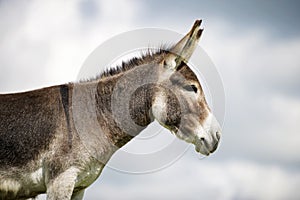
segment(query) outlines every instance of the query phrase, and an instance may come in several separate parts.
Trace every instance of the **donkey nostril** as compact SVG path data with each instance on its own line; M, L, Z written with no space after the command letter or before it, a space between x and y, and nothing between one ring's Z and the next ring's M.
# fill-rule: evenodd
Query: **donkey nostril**
M205 138L203 137L201 137L200 140L201 142L205 142Z

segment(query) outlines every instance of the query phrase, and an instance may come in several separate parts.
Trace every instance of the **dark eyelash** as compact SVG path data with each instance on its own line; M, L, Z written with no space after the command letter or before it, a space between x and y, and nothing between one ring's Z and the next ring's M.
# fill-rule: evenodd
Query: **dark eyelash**
M198 90L196 86L194 85L187 85L183 87L185 90L189 91L193 92L192 91L196 93L197 93L197 89Z

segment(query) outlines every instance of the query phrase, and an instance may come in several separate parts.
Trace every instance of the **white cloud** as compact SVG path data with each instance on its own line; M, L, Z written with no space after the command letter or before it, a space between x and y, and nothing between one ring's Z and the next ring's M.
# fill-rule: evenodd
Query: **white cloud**
M300 185L300 172L295 173L287 171L275 165L261 165L253 162L237 161L216 162L207 160L201 161L187 157L184 157L172 166L162 171L153 174L133 175L128 175L119 173L106 169L98 182L91 188L93 192L89 193L89 189L86 194L86 199L120 199L191 199L218 199L222 200L237 199L296 199L300 197L300 193L298 189ZM120 181L118 184L118 177Z
M300 53L300 38L285 39L275 38L271 38L264 30L254 29L249 32L238 32L238 27L225 23L218 22L210 24L210 29L206 30L206 39L202 41L203 45L216 64L221 73L224 83L227 104L226 111L226 118L223 141L225 154L232 156L248 157L252 159L256 159L263 160L267 162L274 162L295 164L300 162L298 153L300 142L300 137L297 123L300 119L299 113L300 95L299 89L300 83L298 76L300 73L299 51Z
M238 81L242 84L245 84L253 90L254 88L258 91L272 89L272 86L277 86L292 83L297 83L290 81L300 80L295 76L300 73L300 63L299 59L300 53L300 38L281 38L272 38L264 29L253 29L249 32L242 31L237 31L237 26L220 21L218 22L212 22L205 32L205 40L202 40L201 43L212 58L226 80L229 81L233 78L232 82Z
M138 4L127 1L118 2L112 1L94 1L93 4L96 14L91 18L87 17L83 17L89 10L82 11L81 6L83 1L39 1L35 0L30 2L16 1L5 2L0 8L0 23L4 24L1 28L0 51L1 77L0 92L6 92L21 91L75 80L79 70L86 57L102 42L114 35L130 29L137 15L138 9Z

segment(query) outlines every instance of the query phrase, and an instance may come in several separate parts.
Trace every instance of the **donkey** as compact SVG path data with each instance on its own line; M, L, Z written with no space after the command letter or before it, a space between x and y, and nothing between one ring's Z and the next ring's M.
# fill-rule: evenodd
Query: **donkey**
M195 145L196 151L207 156L215 151L220 140L221 130L207 103L202 89L197 77L187 64L190 57L195 49L203 31L200 27L201 20L196 20L191 30L176 44L169 48L150 52L134 58L115 69L110 69L93 79L75 83L64 84L22 93L0 95L0 199L23 199L34 198L41 193L47 193L47 200L53 200L82 199L86 188L95 181L110 158L116 151L127 143L156 119L161 125L169 130L179 138Z

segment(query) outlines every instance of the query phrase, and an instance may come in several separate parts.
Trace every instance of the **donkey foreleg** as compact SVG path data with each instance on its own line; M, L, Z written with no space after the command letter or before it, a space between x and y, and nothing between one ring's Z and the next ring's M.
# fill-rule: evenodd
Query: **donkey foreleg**
M79 170L73 167L70 168L59 175L53 180L50 180L47 186L47 200L64 200L77 199L75 198L80 199L80 195L79 194L72 197L74 188ZM83 195L83 193L81 198L82 200Z

